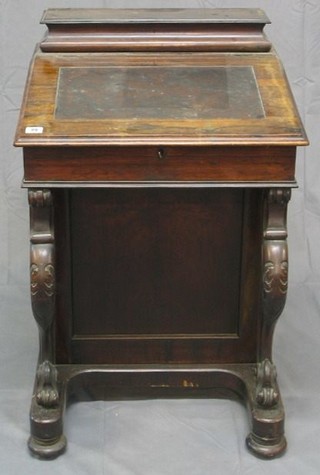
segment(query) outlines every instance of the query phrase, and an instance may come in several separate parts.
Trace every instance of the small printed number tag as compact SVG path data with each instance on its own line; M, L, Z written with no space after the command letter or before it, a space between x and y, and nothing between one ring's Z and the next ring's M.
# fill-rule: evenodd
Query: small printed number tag
M25 128L25 133L28 134L42 134L44 129L42 128L44 127L34 126L30 126Z

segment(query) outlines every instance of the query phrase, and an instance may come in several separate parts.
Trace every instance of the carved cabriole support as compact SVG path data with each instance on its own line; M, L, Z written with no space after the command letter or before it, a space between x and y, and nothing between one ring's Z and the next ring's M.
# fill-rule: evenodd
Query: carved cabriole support
M252 429L246 440L247 446L252 453L263 458L273 458L282 454L286 448L286 439L284 435L284 413L277 381L277 375L276 368L272 361L272 339L275 325L285 305L288 282L288 260L286 216L287 212L287 206L291 193L290 189L279 188L266 190L264 197L264 219L262 260L262 284L263 288L262 303L262 316L259 354L255 380L250 399L252 418Z
M263 242L263 317L261 341L261 350L260 361L267 359L272 360L272 341L274 326L284 307L286 299L288 280L288 258L287 235L287 205L291 195L291 189L272 189L267 192L265 199L265 218Z
M257 381L256 400L258 404L264 407L272 407L277 404L279 397L279 393L276 380L276 369L272 362L272 343L274 328L277 321L285 305L288 283L288 262L287 229L286 219L287 213L287 206L291 193L291 189L269 189L265 196L265 200L263 246L263 296L262 329L261 334L259 362L257 372Z
M52 194L50 190L29 190L30 224L31 228L30 235L30 271L31 293L32 310L39 329L39 358L36 382L36 400L38 404L44 407L49 408L56 406L59 402L57 383L57 372L53 365L54 354L53 345L53 325L55 310L55 294L56 290L55 273L55 255L53 221L53 211Z

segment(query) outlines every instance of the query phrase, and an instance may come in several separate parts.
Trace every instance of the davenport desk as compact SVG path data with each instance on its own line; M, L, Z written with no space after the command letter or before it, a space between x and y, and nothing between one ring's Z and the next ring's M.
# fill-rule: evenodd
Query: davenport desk
M291 190L295 185L295 147L308 144L282 66L262 30L269 21L261 9L167 10L48 9L42 18L49 32L35 50L27 83L15 144L24 148L24 186L28 188L31 223L31 294L33 311L40 332L40 352L31 409L30 451L38 456L48 458L61 454L66 447L62 420L67 400L91 398L194 397L241 397L247 404L251 427L246 446L255 454L269 459L285 451L284 413L272 356L273 328L284 306L287 289L288 265L286 212Z

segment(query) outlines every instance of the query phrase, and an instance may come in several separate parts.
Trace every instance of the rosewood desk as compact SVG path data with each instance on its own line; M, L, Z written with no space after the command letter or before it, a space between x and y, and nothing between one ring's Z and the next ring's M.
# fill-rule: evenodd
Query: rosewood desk
M66 401L89 398L147 397L240 396L247 404L252 428L246 446L259 457L271 458L285 451L284 415L272 353L273 328L284 306L287 291L288 267L286 214L291 188L295 186L295 147L308 144L282 66L262 30L269 21L261 10L149 10L49 9L42 19L49 32L37 47L30 68L15 144L24 148L24 185L29 191L31 230L31 294L33 311L40 332L40 352L31 409L31 437L28 445L33 454L44 458L55 457L64 451L63 418Z

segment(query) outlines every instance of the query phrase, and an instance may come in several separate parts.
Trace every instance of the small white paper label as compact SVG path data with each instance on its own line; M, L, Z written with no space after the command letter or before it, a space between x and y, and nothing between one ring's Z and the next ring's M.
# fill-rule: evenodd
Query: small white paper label
M25 128L25 133L28 134L42 134L44 129L43 127L35 126L29 126Z

